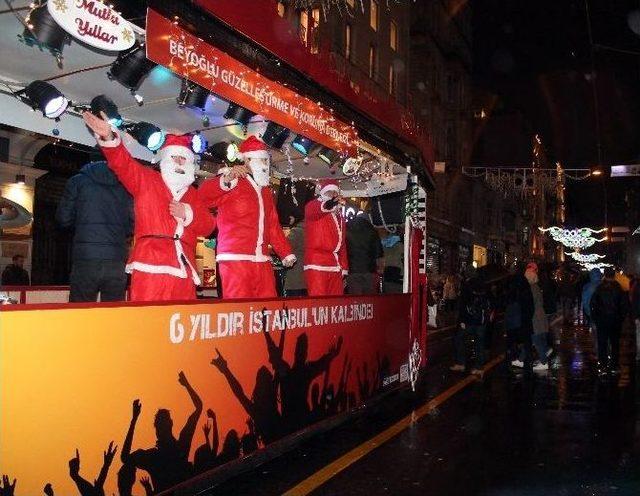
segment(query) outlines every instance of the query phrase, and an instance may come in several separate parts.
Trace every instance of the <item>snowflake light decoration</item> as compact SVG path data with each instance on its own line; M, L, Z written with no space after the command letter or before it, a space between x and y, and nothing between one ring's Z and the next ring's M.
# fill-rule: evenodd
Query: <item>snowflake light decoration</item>
M608 237L596 238L591 235L605 232L607 228L597 230L590 228L566 229L555 226L547 228L538 228L542 232L549 232L550 236L557 242L562 243L566 248L571 248L575 250L588 248L592 246L596 243L605 241Z
M589 263L593 263L600 259L605 258L605 255L595 254L584 254L577 252L571 252L566 254L575 260L575 261L580 262Z
M582 266L585 270L590 271L593 269L603 270L605 268L614 266L613 264L598 262L600 263L581 263Z

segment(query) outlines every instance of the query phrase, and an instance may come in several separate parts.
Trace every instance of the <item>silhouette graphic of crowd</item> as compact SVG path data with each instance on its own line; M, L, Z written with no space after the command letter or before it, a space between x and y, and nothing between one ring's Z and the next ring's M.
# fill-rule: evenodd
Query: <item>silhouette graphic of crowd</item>
M198 423L203 413L203 402L182 371L178 373L178 382L190 398L193 409L175 438L174 423L170 410L163 408L158 409L154 418L156 441L154 447L133 449L136 426L143 407L139 399L132 402L132 414L119 457L122 464L117 471L118 496L139 496L142 488L147 496L162 492L197 475L249 454L306 426L355 407L357 396L362 404L382 387L382 378L390 373L389 359L376 357L376 369L370 372L368 364L364 362L356 367L357 391L349 390L348 385L352 370L352 360L347 353L342 359L340 376L337 385L329 382L331 366L340 354L343 346L342 336L324 354L314 359L309 358L309 337L305 332L297 337L292 362L284 357L285 338L289 331L281 331L277 344L268 332L263 332L271 368L263 364L257 369L254 389L249 397L221 352L216 348L210 363L225 378L231 391L246 413L246 430L241 434L234 429L227 431L220 450L220 434L214 409L208 408L202 426L202 443L195 449L193 461L188 460ZM118 448L112 440L103 453L103 465L93 482L81 475L81 461L79 448L68 462L69 474L81 496L105 496L104 485ZM0 496L21 496L16 491L17 481L4 474L0 486ZM45 496L54 496L54 489L49 482L43 489ZM137 480L141 487L133 491ZM140 469L147 474L137 474Z

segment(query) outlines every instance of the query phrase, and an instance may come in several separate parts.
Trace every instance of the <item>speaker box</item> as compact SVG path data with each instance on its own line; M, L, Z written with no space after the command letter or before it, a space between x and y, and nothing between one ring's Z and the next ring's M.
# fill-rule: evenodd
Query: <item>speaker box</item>
M405 191L398 192L371 198L371 206L370 213L373 224L377 227L382 227L385 225L394 225L403 224L405 219Z

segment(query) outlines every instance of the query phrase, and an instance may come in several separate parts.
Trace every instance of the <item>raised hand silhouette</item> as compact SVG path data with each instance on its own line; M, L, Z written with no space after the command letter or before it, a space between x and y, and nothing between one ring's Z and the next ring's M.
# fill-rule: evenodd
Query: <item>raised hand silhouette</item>
M137 419L140 415L142 406L140 400L136 398L133 402L132 407L132 414L133 418Z
M228 366L227 367L227 362L221 354L219 350L215 347L216 354L217 352L217 357L216 357L211 360L211 364L215 366L220 370L226 370Z
M75 457L69 460L69 472L72 479L76 484L81 496L105 496L104 489L104 483L117 448L113 446L113 441L111 441L106 451L103 452L103 464L99 474L92 484L79 474L80 468L80 458L79 451L76 447Z
M2 475L2 485L0 488L0 496L14 496L15 489L17 481L18 480L14 478L12 483L9 482L10 480L8 475Z
M79 473L80 465L80 457L78 449L76 447L76 453L75 457L69 460L69 468L70 474L73 478L73 476L78 474Z
M46 496L54 496L54 492L51 483L47 483L44 487L44 489L43 490Z
M144 476L140 478L140 482L144 488L146 496L151 496L154 494L154 490L152 484L148 476Z

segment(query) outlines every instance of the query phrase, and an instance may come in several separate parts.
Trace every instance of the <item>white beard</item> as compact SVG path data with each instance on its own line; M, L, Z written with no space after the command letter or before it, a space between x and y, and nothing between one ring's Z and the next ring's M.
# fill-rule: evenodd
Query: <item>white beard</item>
M180 193L195 181L195 163L190 162L185 163L183 168L186 173L182 174L175 172L176 165L171 157L161 159L160 164L161 175L166 185L170 190L174 196Z
M256 159L249 159L248 165L252 172L253 178L257 185L261 187L265 187L269 186L270 182L269 165L264 163L260 160Z

